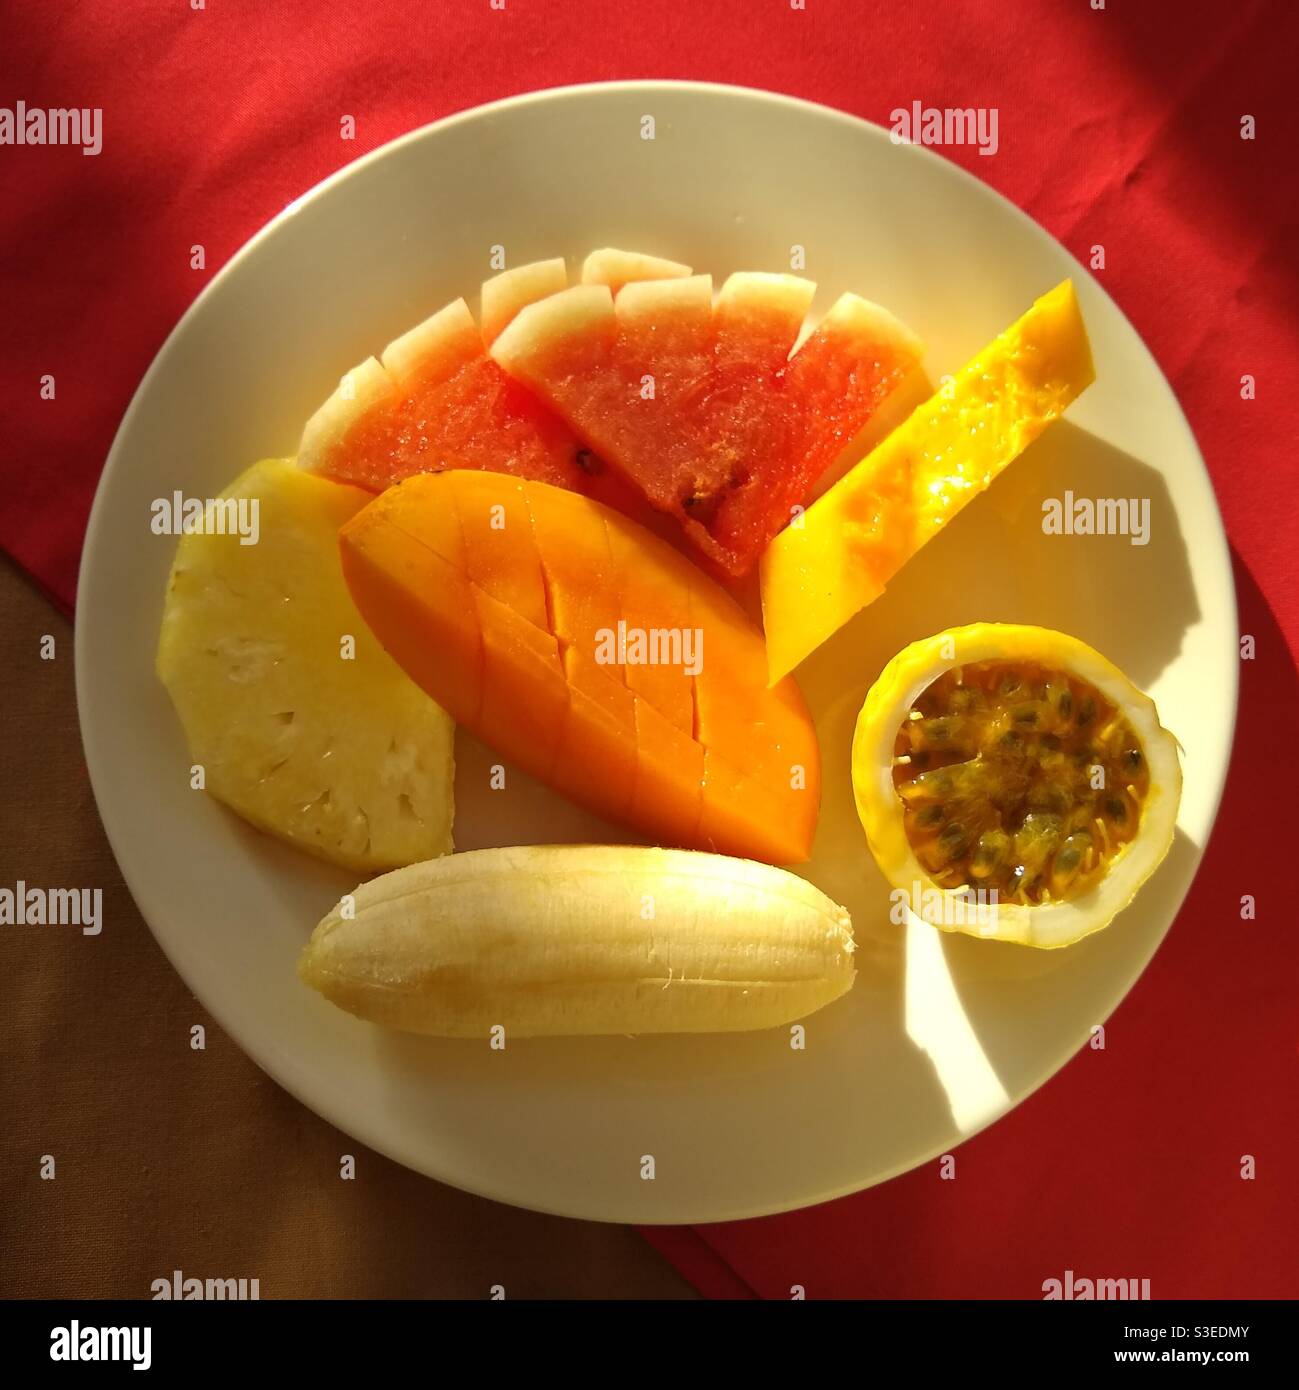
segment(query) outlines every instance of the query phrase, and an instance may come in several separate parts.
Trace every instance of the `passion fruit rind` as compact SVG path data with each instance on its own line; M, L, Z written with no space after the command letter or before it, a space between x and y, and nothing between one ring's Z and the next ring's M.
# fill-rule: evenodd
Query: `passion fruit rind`
M940 910L922 910L919 915L939 928L1045 948L1067 945L1106 926L1127 905L1171 848L1181 790L1181 772L1176 741L1161 725L1154 702L1096 650L1076 638L1052 630L1025 625L973 624L912 643L891 661L870 690L858 718L853 745L853 776L857 808L872 852L887 880L919 903L943 903L930 888L952 898L966 898L973 885L941 889L919 861L906 829L902 801L894 785L894 753L899 727L921 694L947 671L981 662L1031 665L1060 671L1092 686L1119 711L1140 744L1148 777L1136 833L1116 848L1099 880L1074 898L1033 903L999 901L990 915L980 915L975 923L953 903Z

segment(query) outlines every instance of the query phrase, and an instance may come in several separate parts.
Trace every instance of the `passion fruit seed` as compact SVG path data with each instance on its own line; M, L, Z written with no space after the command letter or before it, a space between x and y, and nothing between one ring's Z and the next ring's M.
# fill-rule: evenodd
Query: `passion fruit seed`
M982 708L986 703L986 698L984 692L976 686L961 686L954 688L950 706L959 713L968 713Z
M975 750L973 731L969 722L956 715L931 719L921 719L912 723L909 732L913 753L918 752L960 753L971 757Z
M997 891L1000 900L1033 904L1079 896L1101 879L1114 855L1137 834L1148 786L1147 762L1134 732L1117 708L1093 686L1069 673L1028 663L989 661L947 671L918 696L896 736L893 784L903 803L906 834L923 867L946 889L971 884Z
M1053 895L1058 898L1067 897L1069 888L1080 871L1084 870L1094 853L1094 846L1090 836L1082 833L1076 833L1070 835L1053 861L1051 873L1050 885Z
M999 870L1009 855L1011 848L1011 837L1001 830L985 831L979 838L971 858L971 873L980 880L984 880Z

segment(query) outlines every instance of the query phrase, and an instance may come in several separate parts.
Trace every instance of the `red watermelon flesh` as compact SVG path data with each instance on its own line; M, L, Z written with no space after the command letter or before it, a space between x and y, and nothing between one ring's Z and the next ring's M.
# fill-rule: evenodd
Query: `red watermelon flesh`
M480 347L475 354L456 358L449 355L437 364L436 380L428 377L407 393L401 393L387 409L369 412L351 428L333 467L325 470L338 480L378 491L411 474L449 469L485 469L550 483L580 492L586 487L579 459L582 448L568 428L524 388L509 379Z
M918 364L921 348L914 335L890 314L854 295L844 295L791 358L815 286L788 275L737 274L726 280L714 306L710 276L630 283L613 296L606 286L580 285L525 306L492 345L493 358L552 407L590 448L636 485L655 507L678 518L692 544L725 574L743 576L805 498L814 482Z
M583 449L570 430L527 390L511 380L488 355L484 338L464 300L458 300L386 347L380 362L371 357L347 374L338 388L307 423L299 449L299 466L376 492L412 474L449 468L494 470L582 491L586 477L578 461ZM559 262L559 280L541 293L565 286L563 263Z
M510 378L488 354L487 348L523 307L566 288L566 262L556 259L522 265L497 275L481 287L481 331L464 300L457 300L387 346L379 360L369 358L345 376L339 387L307 423L298 452L300 467L377 492L412 474L455 468L502 472L596 495L633 513L645 506L619 479L600 475L600 461L536 395ZM688 275L691 268L659 258L608 248L592 253L583 266L583 279L621 284L631 279Z

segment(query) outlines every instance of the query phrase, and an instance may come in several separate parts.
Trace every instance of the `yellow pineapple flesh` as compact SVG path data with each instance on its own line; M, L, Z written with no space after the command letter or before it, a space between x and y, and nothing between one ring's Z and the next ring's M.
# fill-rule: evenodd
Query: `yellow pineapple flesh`
M268 460L250 467L222 496L257 506L256 543L206 528L182 534L169 580L156 665L184 726L192 763L202 766L205 789L258 828L359 874L383 871L446 853L452 848L454 725L450 717L406 676L370 633L344 585L338 554L337 529L372 499L368 493L301 472L290 460Z

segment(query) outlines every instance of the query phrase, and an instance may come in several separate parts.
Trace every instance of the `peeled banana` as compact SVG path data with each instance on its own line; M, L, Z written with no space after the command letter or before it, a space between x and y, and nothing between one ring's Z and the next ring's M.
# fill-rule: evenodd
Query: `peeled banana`
M854 980L852 930L848 914L812 885L789 872L759 863L699 852L624 846L536 846L464 852L399 869L360 886L318 924L300 960L301 978L335 1004L363 1019L406 1031L452 1037L528 1036L739 1031L771 1027L803 1017L847 992Z

